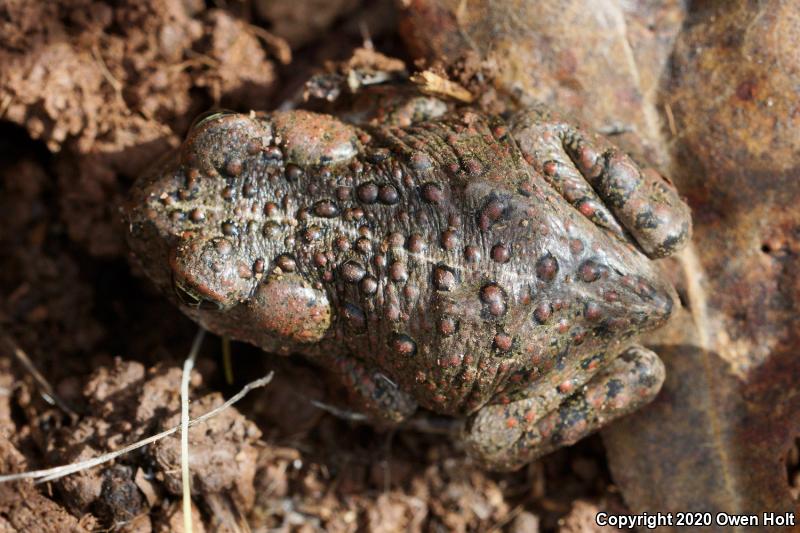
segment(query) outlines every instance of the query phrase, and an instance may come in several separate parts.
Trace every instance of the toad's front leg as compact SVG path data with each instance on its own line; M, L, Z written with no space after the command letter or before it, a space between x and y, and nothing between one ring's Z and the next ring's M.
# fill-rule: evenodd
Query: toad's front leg
M665 375L663 363L652 351L636 345L628 348L569 396L554 395L549 405L542 406L539 387L531 386L522 392L530 394L506 404L490 404L483 407L469 419L465 431L468 452L488 468L495 470L513 470L562 446L572 444L615 419L634 411L652 400L661 388Z

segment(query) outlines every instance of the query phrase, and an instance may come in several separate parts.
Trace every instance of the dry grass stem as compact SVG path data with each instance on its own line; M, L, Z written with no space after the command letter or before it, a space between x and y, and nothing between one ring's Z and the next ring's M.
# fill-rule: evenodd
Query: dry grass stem
M26 479L34 479L37 484L58 479L65 476L97 466L171 435L180 430L181 426L177 425L169 429L131 444L121 449L88 460L61 466L38 470L4 475L0 475L0 483L16 481ZM242 388L238 393L216 408L196 418L189 421L189 428L202 423L218 414L239 401L251 391L266 385L272 380L274 372L271 372L265 376L249 383Z
M206 331L201 327L195 337L189 354L183 365L181 384L181 464L182 490L184 533L192 533L191 490L190 482L188 428L189 430L189 391L190 377Z
M56 394L53 388L43 375L37 369L24 350L9 336L0 330L0 338L11 352L16 360L20 363L35 380L40 390L42 397L49 403L56 406L66 413L74 422L80 417Z

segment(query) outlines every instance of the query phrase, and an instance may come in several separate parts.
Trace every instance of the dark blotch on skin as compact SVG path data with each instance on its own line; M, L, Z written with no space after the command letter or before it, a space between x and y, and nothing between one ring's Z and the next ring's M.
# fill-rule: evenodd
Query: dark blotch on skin
M553 310L551 303L544 302L539 304L538 304L534 311L534 317L538 323L542 324L546 324L552 316Z
M622 381L618 379L612 379L607 382L607 392L606 396L610 399L614 398L624 389L624 385Z
M454 289L457 283L456 275L452 268L445 265L438 265L434 268L433 275L433 284L436 289L442 291L450 291Z
M287 164L285 170L285 175L287 180L291 182L298 180L303 174L303 170L299 166L292 164Z
M359 283L359 288L362 293L366 295L372 295L377 292L378 284L378 280L374 277L370 275L364 276Z
M506 263L510 260L511 256L511 252L509 246L502 243L499 243L492 247L491 254L492 260L498 263Z
M353 283L359 282L366 274L364 267L359 263L350 259L341 265L340 270L342 277L346 282Z
M336 190L336 196L338 200L343 201L349 200L351 196L351 192L352 192L350 187L343 186L339 186Z
M296 268L296 263L293 257L285 254L280 256L276 260L276 265L284 272L293 272Z
M506 333L501 332L495 335L493 343L496 350L500 352L507 352L511 350L513 346L513 338Z
M368 182L360 185L357 189L357 196L359 200L363 203L367 204L371 204L375 203L378 199L379 190L377 185L372 182Z
M422 236L417 233L410 235L406 243L406 246L409 251L413 253L419 253L425 250L427 246Z
M238 234L238 230L236 225L232 220L227 220L222 223L221 228L222 233L227 236L234 236Z
M215 246L218 252L223 256L227 256L231 254L233 250L233 246L231 242L227 239L217 239Z
M592 366L593 363L602 359L602 354L595 354L590 357L585 358L581 362L581 368L586 369L587 369Z
M585 304L584 309L584 316L587 320L592 322L597 321L602 317L602 309L598 302L590 301Z
M407 357L411 357L415 355L417 350L416 342L408 335L395 332L390 340L389 345L393 351L399 355Z
M405 264L399 261L396 261L390 265L389 273L392 281L400 283L405 282L408 278L408 273Z
M268 217L274 217L279 213L279 209L277 205L273 202L267 202L264 206L263 213Z
M360 237L356 242L356 248L360 253L365 254L369 254L372 250L372 243L370 239L366 237Z
M455 248L458 243L458 239L456 231L449 229L442 232L441 237L441 242L442 248L449 251Z
M423 172L430 169L432 167L432 163L430 158L427 153L422 152L418 152L413 154L410 160L410 162L414 169L419 172Z
M439 322L438 326L438 330L441 335L445 337L449 337L457 333L459 324L457 320L451 317L443 317Z
M468 174L473 177L479 177L484 173L484 169L482 164L478 160L474 159L470 159L466 161L465 160L464 165L465 169Z
M280 236L281 232L281 226L278 222L272 221L267 221L264 226L262 232L265 237L271 239L276 239Z
M239 159L232 159L226 163L224 171L229 175L234 177L239 175L242 171L242 161Z
M583 262L580 266L578 271L579 279L588 283L598 280L601 276L603 271L602 266L593 260L590 259Z
M635 227L638 229L654 229L658 227L658 220L655 216L650 210L646 210L637 214L635 220Z
M400 199L400 196L395 186L391 184L384 184L379 187L378 194L378 198L381 203L388 205L394 205L398 203Z
M464 252L464 257L466 261L470 263L474 263L479 262L481 258L481 254L480 249L476 246L470 245L465 247Z
M264 151L265 157L270 160L279 160L283 158L283 155L280 149L276 146L269 146Z
M490 283L483 286L480 292L480 299L485 305L486 311L491 315L495 317L502 317L506 312L507 308L505 291L498 285L494 283Z
M425 183L421 188L421 195L424 200L429 203L435 204L439 204L443 202L444 198L443 192L441 188L438 184L434 183Z
M507 220L509 218L510 210L508 198L499 196L496 194L490 194L485 200L482 207L478 210L477 219L478 227L484 231L491 229L494 224Z
M324 218L332 218L338 216L339 210L336 204L329 200L322 200L314 204L314 215Z
M303 238L306 243L311 243L317 240L321 237L322 233L321 229L316 226L312 226L308 228L303 232Z
M375 148L377 149L370 150L367 155L367 159L370 163L377 164L389 158L391 154L389 150L385 148Z
M536 273L538 278L544 281L552 281L557 275L559 268L558 262L553 255L548 253L540 258L537 262L536 267Z
M341 310L342 316L346 322L350 331L357 333L365 332L367 323L366 316L363 310L355 304L349 303L345 303Z
M351 245L350 241L344 236L338 236L334 242L337 249L342 252L346 252L350 249Z

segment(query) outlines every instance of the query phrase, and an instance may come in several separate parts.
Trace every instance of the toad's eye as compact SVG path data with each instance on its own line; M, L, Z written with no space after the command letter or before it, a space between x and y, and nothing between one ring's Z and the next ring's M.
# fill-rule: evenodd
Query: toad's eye
M208 111L207 111L200 114L194 119L189 129L191 131L197 128L204 123L209 122L221 117L228 115L235 114L235 112L230 110L224 109L213 109Z
M180 302L189 307L197 309L217 311L223 308L222 302L217 302L199 294L186 284L177 278L173 278L173 288Z

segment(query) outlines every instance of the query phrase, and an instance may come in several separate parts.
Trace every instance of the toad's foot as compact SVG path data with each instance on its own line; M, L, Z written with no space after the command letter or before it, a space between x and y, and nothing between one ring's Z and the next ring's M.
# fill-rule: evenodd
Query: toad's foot
M691 217L689 208L680 198L673 185L652 169L643 170L628 156L601 135L590 133L569 123L545 108L535 107L520 113L512 120L514 136L527 159L569 203L598 226L620 238L635 242L645 254L652 258L665 257L679 250L689 241L691 234Z
M513 470L562 446L572 444L615 419L629 413L650 402L661 388L665 375L663 363L653 352L640 346L634 346L627 349L566 400L547 412L538 412L542 403L535 397L523 398L504 405L494 404L485 406L468 421L465 434L468 451L488 468L495 470Z
M325 365L333 369L334 373L351 394L350 403L356 408L357 412L376 422L385 422L391 424L398 424L413 414L417 408L417 402L407 393L403 391L385 374L376 368L365 364L351 356L327 355Z

